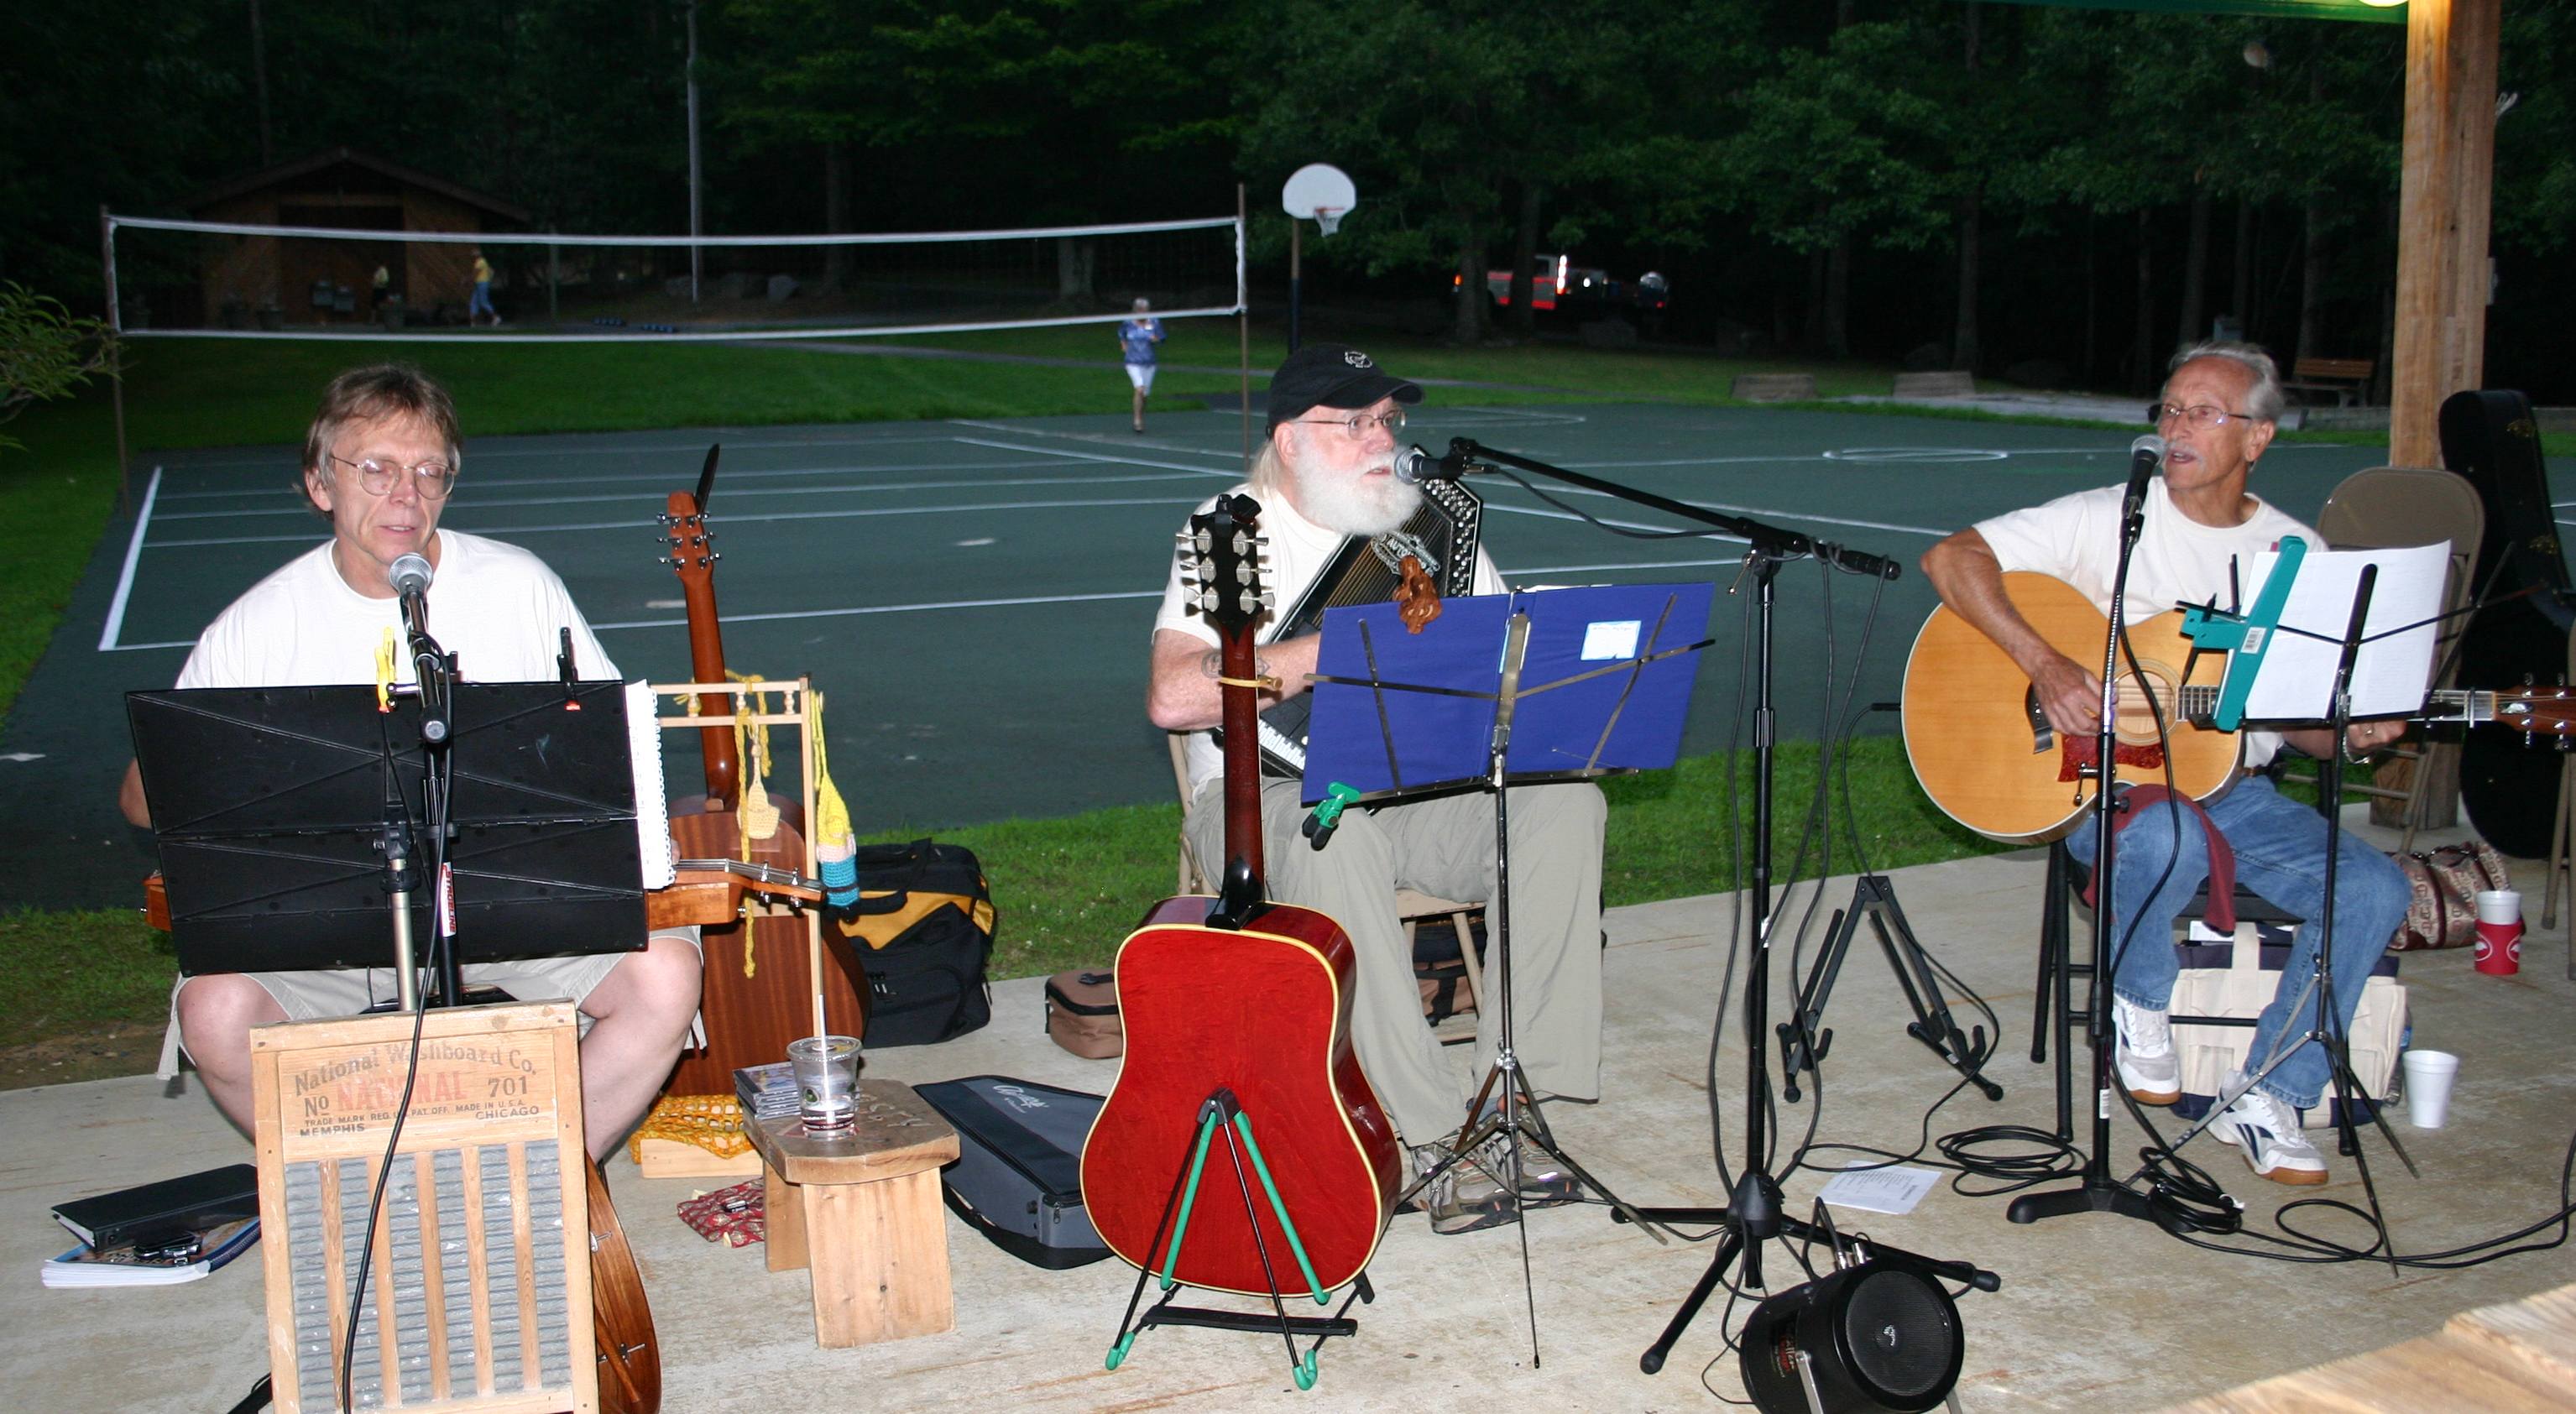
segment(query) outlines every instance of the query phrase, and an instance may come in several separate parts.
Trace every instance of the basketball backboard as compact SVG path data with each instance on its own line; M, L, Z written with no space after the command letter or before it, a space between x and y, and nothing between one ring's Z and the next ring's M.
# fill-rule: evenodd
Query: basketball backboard
M1356 190L1350 178L1336 167L1321 162L1300 167L1282 187L1282 208L1294 218L1318 220L1324 236L1334 234L1340 220L1356 203Z

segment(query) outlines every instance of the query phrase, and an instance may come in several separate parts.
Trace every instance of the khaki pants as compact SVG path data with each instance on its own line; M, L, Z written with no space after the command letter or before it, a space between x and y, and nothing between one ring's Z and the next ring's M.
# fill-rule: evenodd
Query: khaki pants
M1494 814L1491 794L1477 791L1346 813L1321 852L1299 833L1308 812L1294 781L1268 781L1262 793L1265 859L1271 897L1325 913L1338 921L1353 943L1358 974L1347 1006L1352 1039L1362 1070L1408 1144L1424 1144L1460 1127L1470 1093L1467 1077L1436 1042L1425 1019L1393 893L1400 886L1455 899L1490 900L1494 886ZM1509 793L1512 965L1516 1056L1532 1088L1575 1099L1598 1099L1601 1031L1600 861L1607 805L1593 784L1514 787ZM1200 787L1184 826L1192 849L1212 872L1222 872L1224 827L1221 779ZM1489 952L1484 976L1491 1000L1480 998L1473 1076L1480 1079L1498 1049L1500 1015L1500 958Z

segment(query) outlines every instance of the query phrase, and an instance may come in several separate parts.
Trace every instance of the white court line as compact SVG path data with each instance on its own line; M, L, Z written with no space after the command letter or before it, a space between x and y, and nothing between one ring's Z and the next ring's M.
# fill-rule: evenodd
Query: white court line
M981 513L1137 506L1175 506L1171 497L1024 501L1001 503L964 503L928 506L814 510L727 516L721 522L727 526L776 521L867 518L954 513ZM456 526L471 533L515 537L539 534L610 530L659 529L658 519L624 519L608 521L532 525ZM188 538L155 542L154 549L269 543L310 543L311 536L268 535Z
M921 602L904 604L742 614L726 612L726 623L803 620L836 617L1097 602L1162 598L1162 588L1151 590ZM687 623L681 618L593 623L594 631L677 627Z
M162 482L162 466L156 465L139 508L136 522L102 631L99 651L113 651L131 593L138 562Z
M947 471L1010 470L1062 465L1063 459L1053 452L1036 452L1036 460L976 462L912 462L877 465L849 464L769 469L729 469L719 477L723 487L758 478L794 478L857 473L914 473ZM473 478L462 483L478 493L491 488L564 487L589 484L674 485L678 478L650 472L631 471L596 475ZM168 500L238 499L246 493L243 487L170 491ZM261 485L247 488L247 494L262 495L286 488Z
M1110 482L1148 482L1185 480L1193 473L1157 473L1116 476L992 478L854 485L735 488L728 497L728 506L749 498L904 492L940 489L976 489L1000 487L1095 486ZM473 501L473 512L480 513L544 506L632 503L637 498L630 493L485 500ZM252 517L309 517L311 512L301 506L248 509L191 511L165 514L161 520L225 520ZM726 522L747 518L727 513L719 521Z
M823 435L809 438L760 441L733 440L724 434L733 429L709 428L710 437L677 444L599 447L502 447L471 450L467 460L474 462L495 458L587 457L665 453L703 453L710 440L719 442L729 450L744 450L943 442L952 439L941 435L912 435L879 437ZM229 458L186 461L186 470L289 467L300 453L292 447L281 446L276 454L252 458ZM614 432L544 434L534 433L491 434L495 437L612 437L626 435ZM183 450L172 455L187 457Z

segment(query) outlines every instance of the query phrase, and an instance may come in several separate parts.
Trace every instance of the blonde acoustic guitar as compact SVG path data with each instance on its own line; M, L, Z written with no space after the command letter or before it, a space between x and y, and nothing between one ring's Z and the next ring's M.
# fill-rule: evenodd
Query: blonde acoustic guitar
M2068 833L2081 821L2093 784L2078 768L2092 760L2094 736L2069 738L2051 729L2022 670L1982 632L1945 606L1935 610L1919 633L1907 663L1902 702L1903 735L1913 771L1936 805L1961 824L1992 839L2043 843ZM2195 799L2212 797L2233 781L2242 747L2238 736L2193 723L2212 709L2227 655L2205 652L2183 678L2191 644L2181 631L2183 614L2174 610L2130 626L2127 634L2138 664L2132 672L2124 653L2117 699L2115 768L2119 781L2166 783L2169 755L2172 786ZM2013 572L2004 575L2005 592L2019 612L2048 642L2080 664L2099 664L2108 620L2075 588L2045 573Z

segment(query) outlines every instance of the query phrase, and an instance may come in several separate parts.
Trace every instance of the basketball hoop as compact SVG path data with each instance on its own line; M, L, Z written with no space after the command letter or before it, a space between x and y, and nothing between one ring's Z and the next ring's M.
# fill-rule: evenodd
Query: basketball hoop
M1340 221L1357 203L1356 189L1348 176L1330 164L1316 163L1299 168L1282 187L1281 208L1292 217L1317 220L1324 236L1334 235Z

